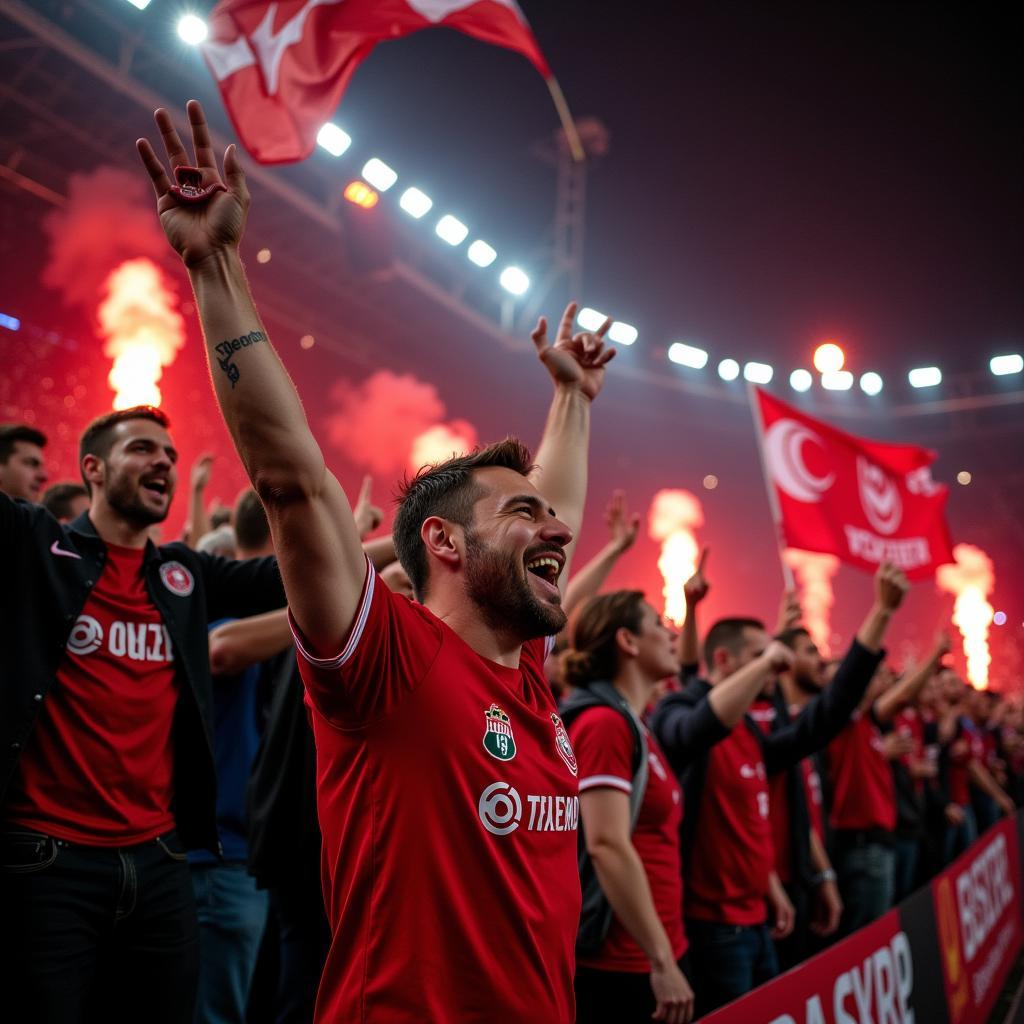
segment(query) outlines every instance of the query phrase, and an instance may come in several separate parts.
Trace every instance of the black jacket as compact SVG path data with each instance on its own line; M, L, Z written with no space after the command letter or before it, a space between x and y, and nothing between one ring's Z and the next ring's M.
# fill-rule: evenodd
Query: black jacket
M70 633L105 565L106 547L86 513L64 526L44 509L0 494L0 562L10 570L0 600L0 812L21 751L30 743L35 721L53 685ZM196 552L180 542L156 546L149 541L143 561L147 592L159 611L173 643L179 694L174 723L174 814L181 839L187 847L204 847L219 853L216 820L216 781L212 749L213 701L208 648L207 623L220 618L249 616L284 606L285 597L275 558L234 561Z
M750 728L760 744L767 774L774 774L798 764L800 760L825 746L841 731L860 702L873 675L884 656L884 652L872 653L854 640L829 686L811 701L795 719L768 735L764 735L748 715L740 727ZM685 811L682 828L683 853L686 857L691 845L707 774L708 750L695 759L688 747L695 718L712 686L706 680L694 677L689 679L682 691L668 695L656 706L651 724L658 741L680 779L685 792Z

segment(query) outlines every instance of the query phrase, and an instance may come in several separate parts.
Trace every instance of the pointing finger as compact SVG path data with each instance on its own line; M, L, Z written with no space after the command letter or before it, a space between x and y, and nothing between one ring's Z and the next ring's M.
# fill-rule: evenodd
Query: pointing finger
M703 574L707 558L709 551L709 547L703 547L701 551L696 571L699 574Z
M369 504L370 498L372 486L372 477L368 475L363 478L357 502Z
M154 118L161 135L171 167L188 166L189 158L171 118L167 110L159 107L154 113Z
M602 325L595 333L598 338L603 339L612 325L613 321L612 317L607 317Z
M531 333L531 337L539 353L542 352L548 347L547 336L547 323L546 318L542 316L538 320L537 325Z
M569 343L572 339L572 325L579 305L575 301L571 301L567 306L562 316L559 326L557 340L561 343Z

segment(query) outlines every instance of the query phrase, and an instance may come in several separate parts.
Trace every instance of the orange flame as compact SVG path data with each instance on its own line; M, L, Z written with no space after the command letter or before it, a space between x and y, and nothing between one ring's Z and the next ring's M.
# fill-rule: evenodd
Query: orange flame
M699 546L693 530L704 525L702 504L695 494L683 489L663 489L655 495L650 508L648 531L651 538L662 543L661 554L657 563L664 580L665 615L679 627L686 619L686 608L683 585L696 571L699 554Z
M827 658L831 657L830 640L831 636L830 615L834 602L832 580L839 568L839 559L833 555L786 547L783 553L784 562L793 569L800 588L800 602L803 618L803 623L823 656Z
M125 261L109 274L105 282L106 297L98 309L100 332L105 339L104 354L115 360L107 381L115 393L113 408L121 409L139 405L159 405L162 397L158 385L164 367L172 363L185 341L184 320L176 308L176 297L166 284L163 273L157 264L145 257Z
M456 420L449 423L439 423L425 430L412 440L409 457L409 469L414 473L424 466L442 462L456 455L463 455L476 445L476 433L473 426L465 420Z
M968 679L978 689L988 689L991 659L988 636L995 611L987 599L994 589L995 579L992 559L981 549L971 544L957 544L952 551L957 563L939 566L936 573L936 580L940 589L955 596L954 611L952 620L962 634Z

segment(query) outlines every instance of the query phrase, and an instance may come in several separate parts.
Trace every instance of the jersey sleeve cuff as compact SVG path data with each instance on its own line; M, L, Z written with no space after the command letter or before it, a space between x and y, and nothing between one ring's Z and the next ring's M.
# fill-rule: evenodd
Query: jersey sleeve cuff
M606 787L618 789L628 794L632 793L632 781L613 775L601 774L589 776L579 781L579 791L583 792L589 789Z
M346 641L340 652L336 656L325 658L318 658L309 653L306 641L292 615L289 607L287 614L288 623L299 655L312 666L319 669L337 669L344 665L354 654L366 624L370 609L377 575L368 557L366 557L366 574L359 604Z

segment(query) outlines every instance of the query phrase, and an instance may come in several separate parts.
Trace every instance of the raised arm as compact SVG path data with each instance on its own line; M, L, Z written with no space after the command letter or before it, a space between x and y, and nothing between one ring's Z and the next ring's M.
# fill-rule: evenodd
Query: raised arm
M310 430L296 390L268 338L255 307L238 254L250 198L234 145L225 152L223 178L219 172L201 105L191 100L187 106L195 158L191 161L166 110L156 110L155 118L173 172L181 187L175 186L147 140L138 140L138 150L154 186L162 228L188 270L200 315L217 399L240 458L266 509L293 615L315 654L336 654L356 612L367 568L350 505L339 483L328 470L319 447ZM190 164L197 168L197 176L187 172ZM199 201L188 198L198 190Z
M912 672L908 674L887 691L877 698L873 708L876 720L880 723L890 722L902 708L914 701L924 686L938 668L943 658L950 650L950 641L947 633L941 632L927 659Z
M555 389L543 436L535 456L536 468L531 476L532 482L555 510L560 520L571 528L574 539L565 551L566 561L561 575L565 578L582 522L586 496L591 403L602 388L607 363L614 357L614 349L604 347L604 336L611 324L610 318L595 332L573 333L572 328L578 305L573 302L568 305L562 317L554 345L548 342L546 319L541 317L531 336L539 357L551 376Z
M639 516L635 513L630 515L626 506L624 492L616 490L606 509L605 518L609 531L609 540L597 555L576 572L568 582L563 602L563 609L567 616L585 601L599 592L617 561L635 542L639 527Z
M684 676L696 674L699 664L700 657L697 616L697 607L706 596L711 586L706 577L705 570L709 548L702 549L696 571L684 584L684 597L686 608L686 616L678 639L678 650L681 669Z

